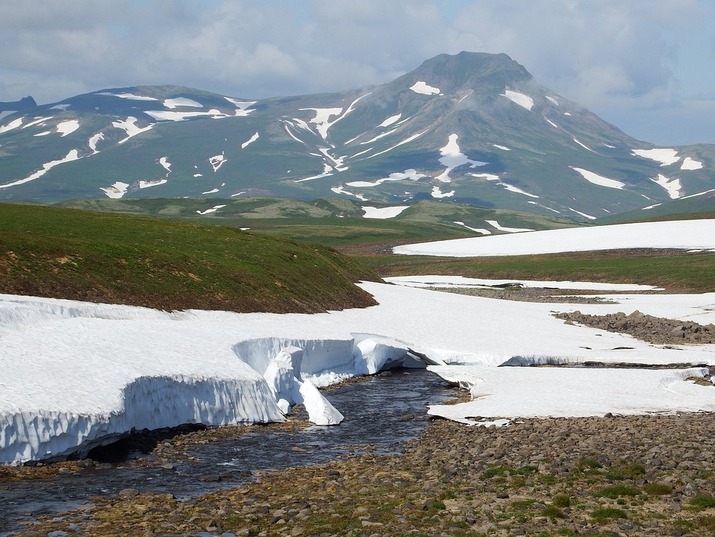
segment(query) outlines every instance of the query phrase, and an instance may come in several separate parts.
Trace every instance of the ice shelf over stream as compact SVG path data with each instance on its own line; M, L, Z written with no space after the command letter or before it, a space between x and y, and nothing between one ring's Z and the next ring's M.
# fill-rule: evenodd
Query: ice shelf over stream
M605 301L594 303L536 303L493 299L390 284L365 282L359 285L377 299L378 306L317 314L241 314L218 311L164 312L145 308L0 294L0 465L63 457L72 452L83 454L134 429L152 429L194 423L213 425L282 421L294 404L304 404L312 422L323 425L337 425L351 409L335 409L317 389L352 376L373 374L396 365L418 366L418 359L441 377L469 389L474 400L464 404L432 406L429 413L468 423L497 424L519 417L574 416L715 410L715 386L692 383L692 377L706 377L715 362L715 345L652 345L626 335L565 323L553 314L574 311L599 315L632 311L706 325L715 322L715 293L679 295L661 293L612 294L600 284L597 289ZM656 369L527 367L540 364L580 365L587 361L660 366ZM715 249L715 235L704 234L703 248ZM440 276L427 276L418 283L441 286ZM464 283L450 278L449 285ZM574 283L564 285L573 292Z

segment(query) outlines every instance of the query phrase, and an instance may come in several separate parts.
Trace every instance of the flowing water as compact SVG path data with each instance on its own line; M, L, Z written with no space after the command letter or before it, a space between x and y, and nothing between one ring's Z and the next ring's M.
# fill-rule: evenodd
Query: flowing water
M190 453L197 460L172 462L171 467L148 467L131 460L91 467L76 473L61 474L51 479L0 483L0 537L41 516L69 510L89 503L89 498L96 496L114 496L124 489L169 493L178 498L192 497L215 489L237 487L251 480L255 471L320 464L348 454L360 453L368 450L379 453L394 453L400 451L405 442L415 437L427 424L426 406L443 402L455 393L442 379L424 370L402 370L354 383L349 383L329 391L326 396L346 418L340 426L328 427L312 426L291 430L259 427L235 438L191 446Z

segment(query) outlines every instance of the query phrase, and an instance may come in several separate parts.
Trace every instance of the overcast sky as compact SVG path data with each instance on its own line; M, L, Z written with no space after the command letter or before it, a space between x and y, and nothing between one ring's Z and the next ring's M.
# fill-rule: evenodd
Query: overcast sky
M184 85L242 98L329 92L388 82L438 54L466 51L506 53L527 68L540 84L586 107L636 138L664 145L715 143L715 0L263 0L0 0L0 101L13 101L30 94L41 104L100 89L150 84Z

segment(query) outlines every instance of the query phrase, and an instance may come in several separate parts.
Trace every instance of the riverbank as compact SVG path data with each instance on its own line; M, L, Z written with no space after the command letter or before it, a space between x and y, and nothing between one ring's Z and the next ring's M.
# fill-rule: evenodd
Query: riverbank
M255 482L235 489L213 492L184 502L164 494L139 494L135 489L122 490L117 497L96 499L95 506L50 519L27 528L23 535L293 535L631 535L709 535L715 530L715 452L712 448L712 414L524 420L503 428L468 427L448 421L434 420L419 439L410 442L402 455L362 454L324 465L259 473Z

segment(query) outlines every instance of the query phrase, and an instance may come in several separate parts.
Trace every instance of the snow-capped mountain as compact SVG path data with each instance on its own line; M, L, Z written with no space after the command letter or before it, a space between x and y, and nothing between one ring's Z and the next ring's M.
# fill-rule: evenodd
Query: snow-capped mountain
M84 198L276 196L301 199L340 196L376 203L399 204L421 199L449 200L583 220L636 210L715 189L715 144L665 148L635 140L582 107L539 85L525 68L507 56L465 52L455 55L441 55L424 62L419 68L385 85L340 93L254 100L229 97L192 89L169 86L108 89L0 115L0 200L57 201Z

